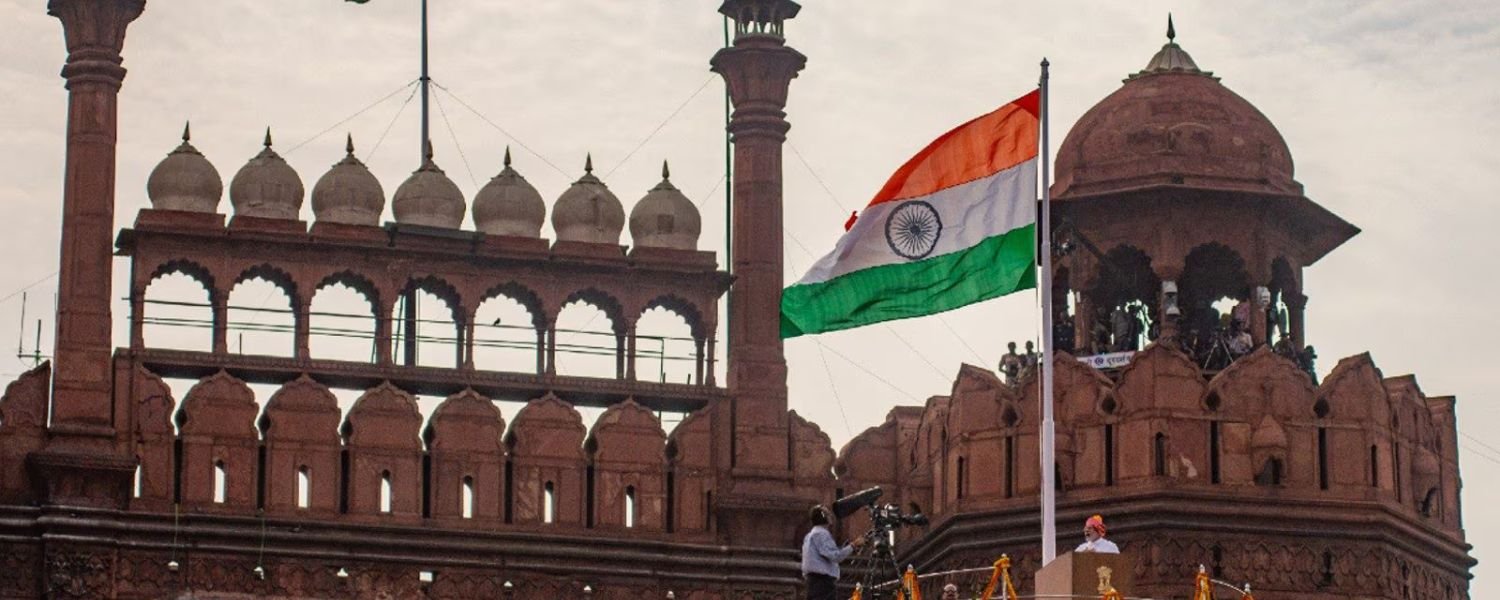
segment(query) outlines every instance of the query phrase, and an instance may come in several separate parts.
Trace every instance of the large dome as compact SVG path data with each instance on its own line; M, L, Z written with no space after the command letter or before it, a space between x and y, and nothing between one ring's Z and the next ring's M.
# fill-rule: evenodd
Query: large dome
M1169 37L1169 41L1152 59L1145 69L1126 78L1123 86L1090 109L1071 129L1058 152L1053 196L1063 199L1166 185L1203 189L1301 196L1302 188L1293 178L1293 162L1285 141L1272 123L1257 108L1227 88L1210 72L1200 70L1190 56Z

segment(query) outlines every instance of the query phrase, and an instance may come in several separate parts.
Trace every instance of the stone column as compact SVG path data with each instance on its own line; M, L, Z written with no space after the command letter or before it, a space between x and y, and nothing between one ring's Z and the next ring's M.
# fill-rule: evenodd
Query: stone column
M626 325L625 371L625 378L633 381L637 379L637 372L636 368L637 358L637 327L635 321L629 321Z
M541 375L547 373L547 327L541 327L536 330L537 341L536 346L536 358L537 362L536 369L537 374Z
M122 508L127 505L134 460L114 453L111 353L111 304L118 94L126 74L121 53L127 28L144 10L145 0L49 0L47 11L61 21L68 55L62 73L68 93L67 130L51 419L48 448L28 457L41 497L46 504Z
M388 366L392 364L393 354L393 315L395 302L394 297L387 293L382 293L380 297L376 316L375 339L376 363L383 366Z
M783 547L795 545L795 530L812 498L800 497L793 486L792 437L787 408L787 366L779 328L783 270L783 146L790 126L784 112L791 82L805 66L806 57L785 44L783 23L797 14L800 6L790 0L725 0L719 11L736 21L734 44L717 52L711 62L712 70L724 78L734 110L728 125L734 149L731 239L734 282L729 299L729 401L715 411L716 520L723 543Z
M226 289L210 288L210 299L212 319L212 351L217 354L227 354L229 350L227 334L228 334L228 299L231 291Z
M476 326L475 322L477 318L476 310L465 311L466 320L462 325L461 351L460 364L463 369L472 370L476 369L474 357L474 339Z
M554 317L549 319L546 325L546 362L544 374L550 376L556 375L556 319Z
M1308 300L1307 296L1299 291L1287 290L1285 294L1285 300L1288 310L1288 322L1293 345L1299 352L1306 347L1305 333L1305 307Z
M311 297L300 297L294 298L294 357L298 360L308 360L310 356L310 313Z
M144 347L144 319L146 288L138 289L132 289L130 297L131 306L130 343L132 349L139 349Z
M779 32L781 21L765 22L772 14L795 15L795 4L784 0L759 0L755 2L727 2L721 10L737 21L737 33L732 46L720 50L711 60L712 70L724 77L734 108L728 128L734 145L732 246L735 281L729 300L730 358L728 384L735 396L734 411L736 448L730 461L734 467L781 472L787 469L786 416L787 407L786 364L779 328L781 292L783 281L783 146L789 126L784 111L791 82L805 65L806 56L787 46Z

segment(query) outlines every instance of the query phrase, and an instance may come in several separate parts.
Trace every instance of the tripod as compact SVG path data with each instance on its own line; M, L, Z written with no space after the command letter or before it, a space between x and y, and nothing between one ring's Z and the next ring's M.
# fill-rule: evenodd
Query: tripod
M903 572L895 556L891 541L893 532L873 529L865 534L869 554L862 559L866 564L860 583L863 591L861 600L890 600L896 598L896 591L906 586L902 576ZM914 597L913 589L904 589L904 597L909 600ZM882 578L888 574L890 579Z

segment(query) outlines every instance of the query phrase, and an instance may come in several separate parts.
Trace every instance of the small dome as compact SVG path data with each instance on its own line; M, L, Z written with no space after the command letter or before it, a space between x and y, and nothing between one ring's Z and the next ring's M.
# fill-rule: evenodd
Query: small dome
M154 209L215 213L223 193L222 179L216 169L190 142L190 129L186 124L182 136L182 144L165 157L150 173L147 183L148 197Z
M265 148L237 172L231 183L230 190L231 203L237 216L244 216L281 219L297 219L303 202L304 186L294 169L283 160L272 148L272 140L268 127L263 144Z
M701 217L695 205L669 181L669 168L664 161L662 174L663 180L646 194L635 206L631 212L629 226L634 245L638 247L657 247L687 250L695 250L701 227Z
M625 214L621 203L592 172L591 156L586 160L585 175L571 186L560 196L553 209L552 222L558 241L574 241L594 243L617 244L625 221Z
M456 229L461 227L467 208L462 192L456 185L432 160L432 154L430 146L422 166L409 177L396 191L392 200L392 210L397 223Z
M512 168L510 150L506 148L503 170L489 181L476 195L473 206L473 218L477 230L487 234L538 238L546 215L545 203L538 191L522 176Z
M351 135L346 141L346 157L335 165L316 182L311 194L312 209L317 221L357 225L378 225L385 203L383 189L378 180L354 154Z
M1053 197L1061 200L1119 192L1160 185L1279 195L1300 195L1303 187L1294 180L1294 166L1287 143L1270 120L1253 105L1220 83L1211 72L1201 70L1188 53L1175 42L1175 31L1169 23L1169 41L1152 57L1145 69L1129 76L1121 87L1086 112L1069 131L1057 154Z

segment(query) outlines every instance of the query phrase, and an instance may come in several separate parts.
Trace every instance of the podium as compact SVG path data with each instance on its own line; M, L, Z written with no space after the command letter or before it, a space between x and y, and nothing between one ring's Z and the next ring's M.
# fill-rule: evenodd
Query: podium
M1100 597L1110 586L1128 596L1133 590L1133 560L1129 554L1108 554L1085 552L1080 553L1069 552L1058 557L1035 574L1035 594L1040 597L1055 595L1087 597Z

